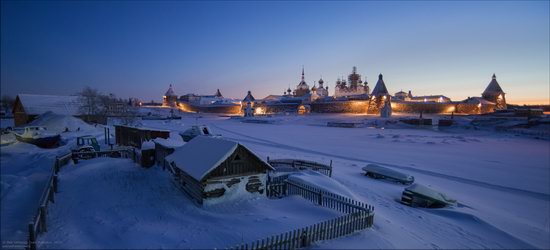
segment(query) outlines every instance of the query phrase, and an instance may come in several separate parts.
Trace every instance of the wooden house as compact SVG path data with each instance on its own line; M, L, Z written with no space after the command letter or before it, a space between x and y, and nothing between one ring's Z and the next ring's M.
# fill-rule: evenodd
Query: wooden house
M144 141L148 141L157 138L162 138L167 139L170 135L170 131L166 130L153 129L149 128L142 128L119 125L115 125L115 130L116 144L123 146L132 146L137 148L141 148L141 146Z
M64 115L79 116L79 110L80 104L78 96L63 96L45 95L23 94L19 94L16 98L12 111L14 116L14 125L18 127L23 126L32 121L38 116L49 111L59 114Z
M274 170L271 166L244 146L236 142L222 139L203 136L197 136L182 147L176 148L174 152L165 158L176 176L176 180L180 183L184 191L197 203L201 205L205 202L223 198L226 194L231 193L230 198L233 199L256 193L263 194L266 188L266 180L268 172Z
M153 140L155 144L155 156L156 164L164 169L168 166L168 164L165 160L166 157L174 152L176 148L178 148L186 144L185 143L184 141L180 139L181 141L170 139L157 138Z

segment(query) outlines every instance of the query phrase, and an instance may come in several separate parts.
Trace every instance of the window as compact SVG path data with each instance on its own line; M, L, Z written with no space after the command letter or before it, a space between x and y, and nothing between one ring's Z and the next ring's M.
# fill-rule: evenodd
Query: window
M240 158L239 154L236 154L234 158L233 157L233 161L240 161L241 160L241 156Z

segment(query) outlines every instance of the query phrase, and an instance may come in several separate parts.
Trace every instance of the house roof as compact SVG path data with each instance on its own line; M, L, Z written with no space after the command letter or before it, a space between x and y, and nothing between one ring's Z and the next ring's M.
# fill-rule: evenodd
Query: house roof
M463 101L463 102L467 103L480 104L494 105L495 103L489 101L481 97L470 97Z
M416 100L422 100L426 98L427 99L440 98L447 99L451 99L443 95L426 95L424 96L417 96L411 97L411 99Z
M172 86L170 83L169 89L166 91L165 96L176 96L176 95L172 88Z
M376 84L374 89L373 90L371 95L375 96L382 95L388 95L389 93L387 89L383 80L383 75L381 74L380 73L378 81Z
M483 94L494 93L504 93L502 89L498 83L496 79L496 75L494 74L493 74L491 82L489 84L483 93Z
M252 96L251 91L248 91L247 95L243 100L243 102L248 102L248 101L252 102L255 101L255 98Z
M237 142L205 136L197 136L183 146L176 149L173 153L166 157L167 162L174 162L178 168L183 170L193 178L200 181L210 172L220 165L224 161L236 150L239 145L244 147ZM268 168L273 169L270 165L256 156L261 161L265 163ZM245 147L246 150L250 151L254 155L252 152Z
M19 94L16 99L16 103L18 99L27 115L39 115L44 113L50 111L57 114L72 115L78 115L79 113L80 103L79 96L64 96L46 95L24 94Z

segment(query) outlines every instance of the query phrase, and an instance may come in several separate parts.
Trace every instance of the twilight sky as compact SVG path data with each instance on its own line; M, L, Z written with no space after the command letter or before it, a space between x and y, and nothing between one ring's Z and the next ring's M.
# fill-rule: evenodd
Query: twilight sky
M300 80L301 66L305 67L306 81L311 85L322 76L332 96L336 79L349 73L354 65L373 89L379 73L383 73L389 92L412 90L414 95L443 94L454 100L461 100L469 96L480 96L494 72L510 103L550 103L550 1L514 1L383 2L373 1L355 2L202 2L180 1L161 2L57 1L19 2L1 1L1 95L23 93L72 95L87 85L118 96L160 101L169 84L173 84L178 96L187 93L214 94L218 87L226 97L243 98L249 89L257 99L272 94L280 94L288 87L294 88Z

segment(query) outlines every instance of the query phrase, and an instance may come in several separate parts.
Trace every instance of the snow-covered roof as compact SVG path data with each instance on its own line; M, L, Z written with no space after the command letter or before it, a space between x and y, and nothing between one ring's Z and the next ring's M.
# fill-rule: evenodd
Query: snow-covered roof
M498 83L496 79L496 76L497 75L493 74L491 82L489 84L483 93L483 94L498 93L504 93L502 89Z
M414 181L414 177L410 175L403 173L399 172L395 170L384 167L374 164L369 164L361 169L364 170L364 171L382 175L385 176L396 179L400 181L411 182L409 181Z
M440 192L423 185L416 183L404 189L414 193L419 194L432 199L448 204L456 203L456 200L450 198L443 193Z
M170 85L168 90L166 91L165 96L176 96L176 95L172 88L172 85Z
M471 97L467 99L462 102L468 103L479 104L490 105L494 105L495 103L489 101L481 97Z
M68 115L78 115L79 113L80 103L79 96L66 96L46 95L24 94L19 94L17 97L21 103L21 104L27 115L39 115L44 113L50 111L57 114Z
M410 98L413 100L417 100L432 99L436 99L440 98L447 99L451 99L443 95L426 95L424 96L415 96Z
M375 87L372 92L373 97L374 96L381 95L388 95L389 93L387 89L383 80L383 77L380 73L378 81L375 86Z
M183 146L178 148L170 155L165 158L169 162L174 162L178 168L183 170L192 177L197 180L202 180L207 174L218 166L232 154L236 150L239 145L239 143L232 141L205 136L197 136ZM265 163L268 167L272 169L269 164Z
M154 142L159 144L165 147L169 148L173 148L180 147L186 144L182 141L180 137L179 140L173 139L172 138L166 139L160 137L158 138L153 139Z
M252 96L251 91L248 91L247 95L243 100L243 102L250 102L248 101L252 102L255 101L255 98Z

